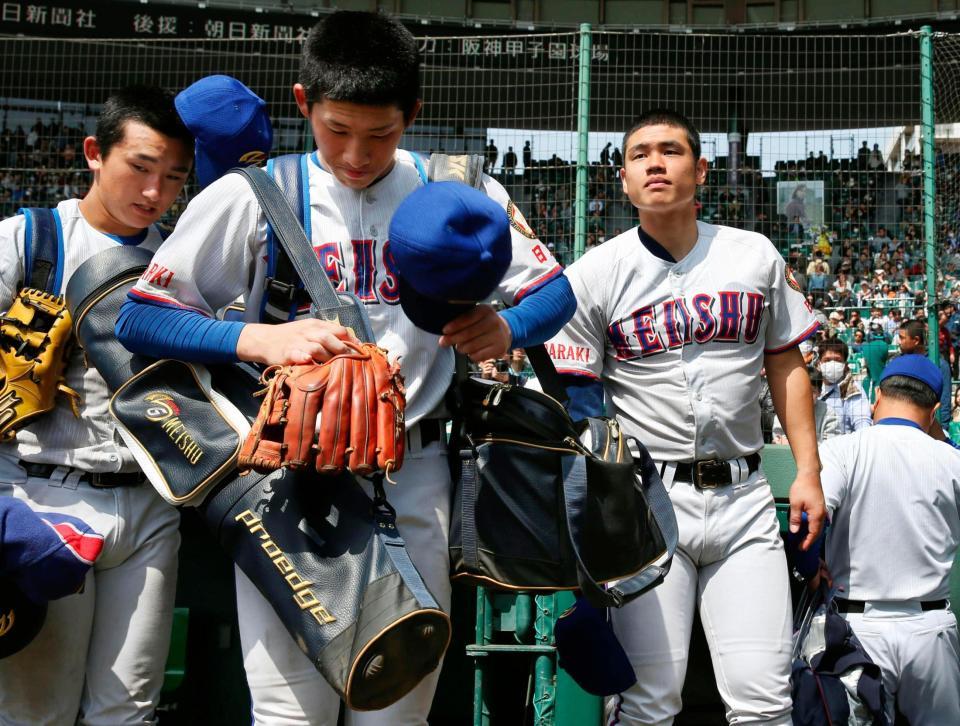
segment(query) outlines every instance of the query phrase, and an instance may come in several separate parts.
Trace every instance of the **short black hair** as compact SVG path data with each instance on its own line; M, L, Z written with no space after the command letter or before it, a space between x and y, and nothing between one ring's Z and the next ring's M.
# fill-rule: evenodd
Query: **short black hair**
M908 337L919 339L921 345L925 344L926 332L926 327L923 322L915 319L904 321L899 327L899 329L904 331Z
M692 150L695 161L701 158L701 143L699 131L688 118L676 111L668 108L656 108L644 112L635 121L629 130L624 134L622 144L622 152L625 157L627 142L631 135L641 128L657 125L665 125L683 129L686 133L688 142Z
M174 105L174 94L157 86L136 84L124 87L111 95L106 101L97 121L95 135L102 158L106 158L113 146L123 140L125 133L125 126L128 121L139 122L164 135L182 141L190 154L193 154L194 138L181 119Z
M885 397L910 403L924 409L931 409L939 402L939 398L934 390L926 384L912 377L900 375L887 377L880 385L880 389Z
M849 351L847 344L842 340L837 338L823 340L818 346L818 355L822 358L825 353L829 351L833 351L839 353L844 361L848 361Z
M338 11L323 19L311 29L303 46L299 82L304 86L307 103L311 105L324 99L378 106L398 105L406 119L410 118L420 97L420 53L416 38L398 21L381 13L354 11Z

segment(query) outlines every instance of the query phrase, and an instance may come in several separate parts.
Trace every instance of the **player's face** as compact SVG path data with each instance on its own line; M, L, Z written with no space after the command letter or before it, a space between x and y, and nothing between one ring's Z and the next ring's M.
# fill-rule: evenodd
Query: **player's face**
M638 129L627 139L624 163L620 173L624 191L638 210L659 213L677 210L694 211L694 200L697 186L705 182L707 164L705 159L695 160L684 129L666 125L652 125Z
M95 173L95 182L90 192L80 205L88 222L104 232L120 235L133 235L157 221L168 210L182 190L192 165L192 151L181 141L165 135L138 121L127 121L124 125L124 136L104 157L95 137L87 137L83 144L88 166Z
M322 165L347 187L360 190L368 187L391 170L394 162L394 155L404 131L413 121L419 108L419 104L410 118L406 119L398 105L376 106L324 99L308 108L302 86L298 83L294 88L295 97L302 114L310 121Z

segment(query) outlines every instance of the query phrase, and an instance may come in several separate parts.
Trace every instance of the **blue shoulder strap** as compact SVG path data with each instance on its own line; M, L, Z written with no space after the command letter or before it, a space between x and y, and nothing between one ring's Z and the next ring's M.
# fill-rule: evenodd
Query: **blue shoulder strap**
M22 208L17 212L24 215L26 223L24 239L24 286L45 291L56 295L60 294L64 253L62 224L59 214L56 209L37 207L33 208Z
M286 254L277 243L273 230L268 223L267 242L267 278L261 308L260 320L274 322L283 322L294 319L301 304L309 301L302 284ZM308 239L312 241L311 229L309 189L309 158L307 154L287 154L268 160L266 168L267 174L273 178L289 205L297 214L297 218Z

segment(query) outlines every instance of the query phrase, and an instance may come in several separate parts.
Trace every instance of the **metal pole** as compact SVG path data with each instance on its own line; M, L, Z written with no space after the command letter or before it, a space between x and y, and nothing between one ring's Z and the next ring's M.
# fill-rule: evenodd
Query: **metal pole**
M580 27L580 47L578 83L578 147L575 204L574 259L579 258L585 252L588 193L588 158L590 95L590 62L592 53L591 28L590 23L582 23Z
M936 245L934 148L935 132L934 107L933 50L932 28L924 25L921 30L921 79L922 101L922 124L921 128L924 183L924 234L926 254L925 272L927 279L928 356L934 364L939 366L939 341L936 302Z

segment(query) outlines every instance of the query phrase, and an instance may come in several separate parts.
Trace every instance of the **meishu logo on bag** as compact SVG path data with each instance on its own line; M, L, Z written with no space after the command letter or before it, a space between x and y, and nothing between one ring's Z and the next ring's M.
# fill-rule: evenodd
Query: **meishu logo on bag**
M160 423L162 429L177 448L191 465L196 465L203 456L204 452L187 430L186 426L179 417L180 409L170 394L163 392L153 392L145 395L144 400L151 404L144 413L149 421Z
M16 618L16 614L14 609L11 609L8 613L0 614L0 637L5 636L14 626Z
M258 516L248 509L235 516L235 521L241 521L248 529L251 534L257 535L261 542L261 547L277 568L293 592L293 598L301 610L307 610L321 626L334 622L338 619L331 614L320 602L311 587L314 583L303 578L295 569L282 550L272 539Z

